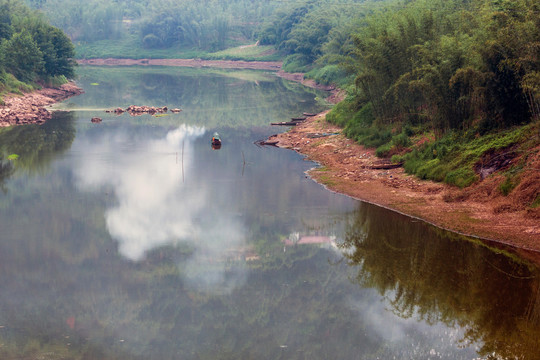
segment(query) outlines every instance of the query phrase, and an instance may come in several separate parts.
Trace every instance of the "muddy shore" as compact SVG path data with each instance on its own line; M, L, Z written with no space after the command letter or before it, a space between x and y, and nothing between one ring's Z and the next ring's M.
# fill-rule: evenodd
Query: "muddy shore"
M442 228L478 238L491 245L499 245L509 246L509 250L540 264L540 209L519 209L514 204L515 198L503 196L496 191L498 186L497 177L488 178L466 189L461 189L445 184L421 180L404 172L403 168L381 169L379 165L381 160L375 156L375 150L366 148L340 134L341 128L326 122L325 117L327 111L312 117L292 128L288 132L272 137L272 141L278 140L277 146L294 150L306 156L310 160L317 162L320 166L309 171L309 176L329 189L371 203L385 207L423 220ZM540 149L536 149L536 154L530 162L531 167L540 168ZM540 175L537 170L531 181L540 184Z
M3 96L4 105L0 105L0 127L31 124L42 124L51 118L52 114L46 107L67 98L81 94L82 90L71 82L55 88L44 88L24 95L10 94Z

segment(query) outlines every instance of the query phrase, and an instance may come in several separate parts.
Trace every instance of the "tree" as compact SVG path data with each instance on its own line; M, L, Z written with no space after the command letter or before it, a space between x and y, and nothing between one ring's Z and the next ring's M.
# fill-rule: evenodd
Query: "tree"
M19 80L25 82L32 82L36 80L38 75L43 71L43 55L36 43L28 31L24 31L19 33L14 34L10 40L5 40L2 44L2 51L6 54L11 54L4 61L6 70L12 74Z
M7 3L5 3L0 5L0 41L3 39L10 39L13 34L13 28L11 24L10 10Z
M74 68L76 65L74 58L75 54L74 47L69 38L58 28L51 27L50 33L51 35L51 41L54 48L55 55L54 59L55 59L54 63L49 68L47 73L51 76L63 75L69 78L74 78Z

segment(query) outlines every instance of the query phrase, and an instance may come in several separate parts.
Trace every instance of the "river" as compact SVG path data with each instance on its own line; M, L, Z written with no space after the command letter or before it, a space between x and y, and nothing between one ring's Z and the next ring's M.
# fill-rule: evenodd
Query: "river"
M86 92L55 106L59 110L47 124L0 129L0 359L537 359L540 352L540 294L539 269L525 261L481 244L473 239L447 232L414 219L328 191L304 175L314 165L292 151L255 144L282 129L269 124L326 108L324 93L278 78L272 72L151 67L79 67L78 83ZM135 116L110 114L104 110L133 105L164 106L183 109L180 113ZM210 138L217 131L224 142L220 149L211 148ZM92 116L104 119L101 123L91 123Z

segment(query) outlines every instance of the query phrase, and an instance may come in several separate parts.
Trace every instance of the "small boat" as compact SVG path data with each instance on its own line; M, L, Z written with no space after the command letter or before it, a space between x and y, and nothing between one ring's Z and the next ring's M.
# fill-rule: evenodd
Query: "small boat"
M315 113L308 113L304 112L303 115L307 117L312 117L318 115Z
M279 141L277 140L273 140L267 139L269 140L258 140L253 143L260 147L265 146L276 146L276 148Z
M293 121L289 122L283 122L271 123L271 125L286 126L296 126L298 123L298 121Z
M216 131L213 135L211 142L212 145L215 146L221 146L222 142L218 133Z
M292 121L302 121L306 120L306 117L294 117L296 118L291 118Z
M382 162L375 163L368 167L369 169L378 170L386 170L398 168L403 166L403 163L394 163L386 162L382 161Z

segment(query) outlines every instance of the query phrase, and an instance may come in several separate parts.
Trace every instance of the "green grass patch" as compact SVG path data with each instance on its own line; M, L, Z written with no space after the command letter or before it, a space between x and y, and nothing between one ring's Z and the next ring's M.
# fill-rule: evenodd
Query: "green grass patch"
M335 181L331 178L329 174L325 174L331 170L329 168L325 166L321 166L312 170L314 172L320 173L316 177L318 181L319 182L324 185L327 186L331 187L335 185Z
M404 163L404 167L407 173L414 174L423 179L445 182L462 188L470 185L479 179L474 170L475 165L479 162L485 154L496 153L512 146L526 142L534 125L529 125L496 132L479 137L475 136L473 132L467 133L451 132L435 142L427 143L400 158ZM505 195L512 191L519 182L516 178L520 171L519 167L514 167L506 174L507 180L501 185L500 190Z
M319 177L319 182L324 185L330 187L332 187L336 185L335 181L328 176L324 175L323 175Z
M319 83L328 85L331 84L335 84L340 87L352 83L353 78L352 80L343 68L337 65L327 65L321 68L317 67L311 70L305 74L305 77L316 81Z
M281 56L270 46L263 46L245 45L234 47L220 51L212 52L175 46L164 49L145 49L137 37L129 37L124 39L114 40L103 40L90 43L75 43L76 58L81 59L110 58L129 59L189 59L196 58L214 60L234 60L257 61L281 61Z
M377 147L376 152L376 156L379 157L388 157L393 147L394 146L390 143L387 143Z
M293 73L298 72L308 73L312 68L313 65L310 63L306 63L304 57L300 54L293 54L286 57L283 61L282 69L287 72Z
M513 180L512 182L512 177L506 177L505 181L499 185L499 189L501 193L505 196L509 195L509 194L516 186L516 185Z
M45 79L40 80L40 84L47 87L58 87L68 82L68 79L63 75L58 75L60 76L55 76L49 77Z
M536 198L531 205L531 208L536 208L540 207L540 193Z
M27 92L33 91L37 86L30 84L25 83L18 80L11 74L4 72L0 70L0 102L3 106L4 103L2 99L2 96L8 93L13 93L21 95Z
M245 45L235 47L212 53L205 54L204 58L208 59L231 60L260 61L280 61L281 57L275 50L273 46L265 45L266 46Z
M85 43L79 42L74 44L75 46L76 58L81 59L109 58L132 59L180 59L203 58L208 52L198 50L188 49L182 49L177 47L173 47L165 49L148 49L142 48L141 44L137 37L129 37L124 39L112 40L103 40L90 43Z
M501 153L508 149L512 151L525 151L533 148L540 143L540 136L530 136L540 132L538 122L526 125L480 135L479 129L472 128L464 132L453 131L448 133L440 139L435 140L428 124L406 123L394 123L390 125L381 124L374 114L371 104L359 104L356 96L350 96L334 107L327 117L328 121L344 128L344 134L350 138L365 146L376 148L376 155L380 157L391 157L394 163L403 162L406 173L417 175L421 179L443 182L463 188L468 186L480 179L475 170L475 165L489 159L490 155ZM510 179L501 185L501 192L508 193L519 184L519 174L524 164L520 167L515 165L505 175Z

